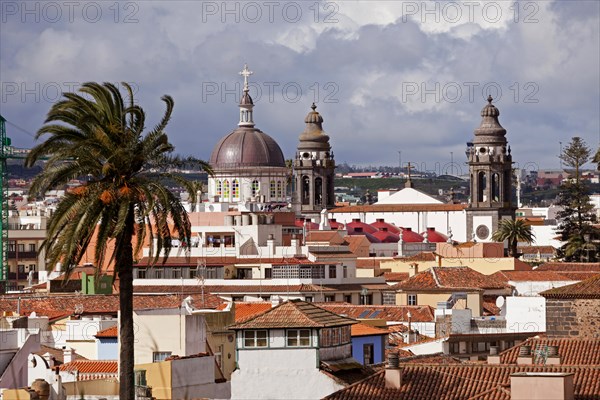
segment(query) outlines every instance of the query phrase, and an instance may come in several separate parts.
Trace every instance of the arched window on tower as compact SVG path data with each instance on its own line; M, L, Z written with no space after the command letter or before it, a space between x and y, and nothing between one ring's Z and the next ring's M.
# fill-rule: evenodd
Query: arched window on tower
M238 179L234 179L232 183L232 196L235 200L239 200L240 194L239 181Z
M282 183L281 181L277 181L277 198L281 199L283 197L282 192Z
M220 180L216 180L216 189L215 193L217 196L221 196L222 194L222 182Z
M478 200L479 202L483 202L487 200L486 192L487 188L487 183L486 174L483 170L478 173Z
M302 204L306 204L304 205L310 204L310 180L308 176L303 176L302 179Z
M251 187L252 198L258 195L260 190L259 181L257 180L253 180Z
M273 199L275 198L276 194L276 182L273 180L271 180L270 183L270 198Z
M224 201L229 201L230 197L230 185L229 180L224 180L223 183L223 195Z
M499 199L500 188L499 177L498 173L493 173L492 176L492 201L497 202L501 199Z
M503 184L504 194L503 201L507 202L511 202L512 196L512 191L511 191L513 183L512 180L513 175L512 174L512 170L506 170L504 173L504 180Z
M322 203L322 178L319 177L315 179L314 203L316 205L321 205Z

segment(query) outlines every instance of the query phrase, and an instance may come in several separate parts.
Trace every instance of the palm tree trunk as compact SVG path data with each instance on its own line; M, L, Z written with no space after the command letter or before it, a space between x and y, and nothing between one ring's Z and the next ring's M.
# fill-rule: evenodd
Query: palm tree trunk
M133 277L132 273L133 263L133 253L132 240L134 224L133 206L130 210L127 220L122 242L117 251L116 258L119 278L120 324L120 332L119 336L120 340L119 379L120 384L119 395L120 399L131 400L135 399L134 374L134 340L133 317Z
M518 242L516 238L515 238L510 241L510 256L516 258L517 256L518 247L517 246Z

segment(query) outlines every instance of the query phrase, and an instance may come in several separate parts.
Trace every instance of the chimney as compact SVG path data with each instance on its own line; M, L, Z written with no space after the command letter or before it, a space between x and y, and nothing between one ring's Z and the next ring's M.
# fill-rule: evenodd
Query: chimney
M70 362L73 361L73 352L71 348L64 346L63 347L63 361L65 364Z
M490 364L500 364L500 357L498 354L498 346L490 346L490 350L489 354L487 358L487 363Z
M296 234L292 234L291 238L290 247L292 248L293 254L294 255L299 255L301 252L300 246L300 242Z
M275 253L275 243L274 239L273 234L269 234L267 238L267 252L269 257L273 256Z
M399 357L398 353L389 353L387 359L389 360L385 369L385 388L399 389L402 384L402 371L399 365Z
M574 373L552 372L520 372L518 373L513 373L510 378L511 382L511 400L574 400Z
M532 365L533 361L531 353L531 346L529 345L521 345L519 349L519 353L517 359L517 364L520 365Z
M409 264L409 277L412 277L418 273L418 263L413 263Z
M547 349L547 354L546 365L560 365L561 363L561 358L558 351L558 346L553 345L549 345Z

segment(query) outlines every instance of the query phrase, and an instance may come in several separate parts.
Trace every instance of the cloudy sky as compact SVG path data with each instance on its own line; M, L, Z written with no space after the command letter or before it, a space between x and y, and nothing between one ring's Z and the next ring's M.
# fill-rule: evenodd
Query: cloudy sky
M314 100L325 120L324 129L329 133L338 163L373 165L398 165L400 152L403 165L410 161L440 173L447 172L452 153L458 169L464 169L464 150L480 120L480 111L488 94L496 98L515 162L530 169L559 167L558 152L574 136L581 136L595 150L600 142L600 1L448 2L382 1L224 1L26 1L0 1L0 79L2 86L0 112L9 122L8 133L16 146L30 147L50 105L59 98L59 92L75 90L80 83L88 81L131 82L139 102L155 120L162 114L161 94L171 94L175 101L175 111L168 132L179 153L207 159L217 140L237 126L237 106L242 81L238 73L246 62L254 73L251 77L256 126L276 139L289 159L293 156L304 118Z

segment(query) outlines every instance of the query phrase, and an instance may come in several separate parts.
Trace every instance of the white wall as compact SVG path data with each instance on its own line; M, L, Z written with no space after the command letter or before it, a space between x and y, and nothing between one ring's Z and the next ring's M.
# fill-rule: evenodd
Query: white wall
M189 315L181 314L176 310L142 310L134 311L135 357L135 364L153 363L153 352L170 352L174 355L185 356L196 354L205 351L206 330L204 317L200 314Z
M231 399L320 399L344 387L320 371L317 366L318 364L317 349L263 349L261 350L238 350L238 368L232 373L231 382Z
M512 281L508 281L509 284L514 286L516 291L516 295L521 296L538 296L540 292L554 288L560 287L572 284L579 282L580 281L566 280L564 281L518 281L520 282Z
M544 297L539 296L537 297L506 297L506 326L507 332L546 332L546 301Z

